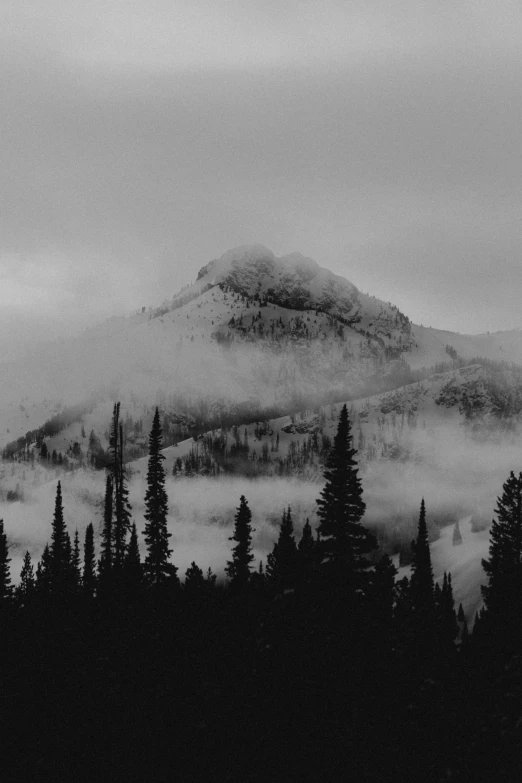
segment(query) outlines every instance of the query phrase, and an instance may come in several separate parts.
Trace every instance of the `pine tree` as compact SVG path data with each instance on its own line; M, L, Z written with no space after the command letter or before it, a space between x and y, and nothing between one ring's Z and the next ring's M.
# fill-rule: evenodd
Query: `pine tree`
M33 594L35 586L34 568L33 567L29 551L26 551L23 562L23 564L20 575L20 582L17 593L21 601L26 602L30 599Z
M46 597L49 593L51 588L52 574L52 557L49 544L46 544L44 548L40 562L37 564L36 581L36 587L39 594Z
M201 591L205 586L205 578L202 569L198 567L196 563L193 561L185 574L185 579L184 588L187 593L193 594Z
M95 559L94 538L94 531L93 524L90 522L85 531L83 568L82 581L82 585L84 594L89 597L93 597L96 586Z
M303 528L301 538L298 544L297 551L297 576L299 584L303 585L311 582L316 571L317 565L317 549L316 542L313 536L312 530L308 517Z
M169 547L168 539L172 536L167 530L168 499L165 489L165 473L162 463L165 458L161 452L162 444L162 433L158 408L156 408L149 440L149 455L145 501L146 511L144 516L147 521L144 532L147 554L145 561L145 570L148 581L153 584L161 584L167 580L169 573L169 566L168 561L172 551Z
M424 499L422 499L419 518L417 538L411 543L413 558L411 566L412 572L410 584L412 603L414 611L420 614L431 614L434 606L434 583L426 520L426 512Z
M229 539L236 542L236 546L232 550L232 560L227 562L225 571L229 578L232 589L240 592L244 590L249 582L251 574L251 564L254 558L252 551L252 528L251 521L252 515L246 499L243 495L240 498L240 504L236 511L234 533Z
M119 402L114 404L113 413L109 438L109 451L111 454L111 461L109 467L110 470L114 479L116 485L120 467L119 444L119 426L120 404Z
M452 642L458 634L457 620L454 607L454 602L451 578L451 574L444 573L442 587L437 584L434 594L434 605L442 639L448 641Z
M78 531L76 528L75 532L71 563L71 575L73 590L79 591L81 583L81 561L79 537Z
M512 471L503 486L503 495L497 499L496 515L498 520L493 520L490 532L489 560L482 560L482 565L488 577L488 585L481 588L487 613L508 618L520 618L522 607L522 472L516 477Z
M124 567L125 581L127 588L133 595L137 593L142 583L143 573L143 567L141 562L136 524L133 522L129 543L125 557Z
M363 588L368 583L367 574L370 564L367 557L377 546L375 538L360 522L366 507L362 497L362 488L355 457L356 451L352 446L351 428L346 405L341 410L338 426L333 445L328 456L324 473L326 483L317 502L319 520L318 533L320 537L321 568L331 585L348 587L353 591Z
M101 536L101 551L98 569L100 580L103 584L107 584L110 578L112 570L112 564L113 534L112 530L113 514L113 481L112 477L109 473L106 478L106 484L104 504L104 511L103 526Z
M267 560L266 573L273 585L280 589L288 588L295 585L296 577L297 545L296 547L293 531L293 523L290 506L283 513L278 539L275 543L272 552L268 553Z
M59 592L64 588L67 581L71 555L71 542L64 522L61 484L59 480L57 486L54 515L52 526L51 544L49 552L50 554L50 580L53 591Z
M112 471L114 495L114 521L112 533L113 537L113 568L117 575L123 569L126 547L126 539L131 527L131 508L128 497L127 479L123 459L123 428L119 422L120 404L119 402L114 406L113 419L110 440L110 448L113 453L113 460L110 467Z
M457 616L457 620L460 622L464 622L465 620L465 616L462 604L461 602L459 605Z
M7 536L4 529L4 522L2 518L0 521L0 601L4 601L10 597L12 593L11 577L10 572L10 565L11 559L9 556L9 546L7 540Z

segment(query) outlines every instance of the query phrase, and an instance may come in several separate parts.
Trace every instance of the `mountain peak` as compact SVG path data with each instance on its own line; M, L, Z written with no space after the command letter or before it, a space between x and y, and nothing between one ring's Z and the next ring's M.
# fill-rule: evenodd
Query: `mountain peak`
M250 245L242 245L231 249L225 252L220 258L212 260L199 271L197 278L198 281L204 277L208 277L208 282L218 282L217 277L220 276L240 267L246 267L259 264L264 262L273 265L276 259L272 251L260 243Z

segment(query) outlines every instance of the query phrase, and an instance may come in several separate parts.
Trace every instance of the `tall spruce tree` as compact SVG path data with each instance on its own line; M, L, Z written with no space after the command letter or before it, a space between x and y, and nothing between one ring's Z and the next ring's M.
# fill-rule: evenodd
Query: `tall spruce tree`
M4 600L10 597L12 593L12 589L10 567L11 558L9 556L9 548L7 540L7 536L5 532L3 518L0 522L0 601Z
M110 467L112 473L114 497L114 520L112 532L113 552L113 570L119 575L123 567L126 548L127 538L131 525L131 510L126 475L123 458L123 429L119 419L120 415L120 402L114 404L113 417L110 434L110 449L112 456Z
M297 548L294 536L293 523L290 506L283 513L278 539L275 543L272 550L267 557L266 573L269 579L276 588L283 589L295 586L296 579Z
M412 606L416 613L426 615L432 613L434 606L434 584L427 528L425 502L422 498L418 526L417 538L411 543L413 558L411 566L412 572L410 583Z
M81 560L79 536L77 528L75 531L71 562L71 574L72 586L74 590L79 591L81 584L82 575L81 574Z
M147 580L153 584L160 584L165 582L169 576L170 569L168 561L172 551L169 547L169 539L171 535L167 530L168 498L165 489L165 471L162 463L166 457L161 453L162 445L162 432L158 408L156 408L149 440L149 454L147 478L147 489L145 497L146 512L144 516L147 521L144 531L145 542L147 547L147 553L144 566Z
M55 509L53 519L50 551L50 580L51 586L54 591L58 592L64 588L68 580L71 554L71 544L64 520L62 495L61 488L61 482L58 480L55 502Z
M252 515L246 499L243 495L240 498L240 504L236 512L235 519L234 534L228 539L237 543L232 550L232 560L228 561L225 570L230 580L231 588L235 591L241 592L246 588L250 580L251 574L251 564L254 558L252 551L252 535L253 529L251 523Z
M110 579L112 569L113 553L113 478L111 474L106 475L106 485L104 503L104 508L103 525L101 535L101 551L98 569L100 581L105 586Z
M522 608L522 472L517 477L512 471L503 486L503 493L497 500L496 513L497 519L492 522L490 533L489 559L482 560L482 565L488 577L488 585L482 587L486 613L500 617L520 620Z
M375 536L359 522L364 514L366 506L362 498L362 488L355 457L356 451L352 446L351 426L346 405L341 410L336 436L326 462L324 476L326 483L317 502L320 522L318 527L319 545L321 556L321 569L331 585L347 587L354 592L368 586L368 570L371 564L367 557L377 546Z
M95 559L94 536L94 531L93 524L90 522L85 531L83 568L82 579L82 586L84 594L88 597L93 597L96 586Z

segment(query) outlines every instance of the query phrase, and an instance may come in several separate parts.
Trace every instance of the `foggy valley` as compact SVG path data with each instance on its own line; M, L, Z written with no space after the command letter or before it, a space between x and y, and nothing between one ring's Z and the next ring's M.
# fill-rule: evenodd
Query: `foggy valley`
M242 3L218 0L85 3L51 0L43 8L7 1L0 10L2 84L0 241L0 779L8 781L290 783L395 781L517 783L522 779L522 338L520 97L522 10L506 0L474 4L337 2Z

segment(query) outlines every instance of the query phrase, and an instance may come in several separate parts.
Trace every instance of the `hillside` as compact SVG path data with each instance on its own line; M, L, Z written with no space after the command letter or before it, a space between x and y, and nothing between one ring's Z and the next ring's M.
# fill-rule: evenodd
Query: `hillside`
M294 398L321 403L325 398L361 393L366 384L396 386L396 380L382 381L382 377L396 372L393 362L399 343L408 339L409 323L393 307L368 299L363 307L354 286L321 270L314 276L306 303L296 292L304 292L303 263L272 262L272 276L268 275L263 261L255 254L254 263L247 263L240 250L225 254L227 264L237 257L233 273L226 274L224 261L220 261L220 275L201 271L199 281L162 306L124 318L114 318L86 332L78 338L50 344L29 354L23 362L2 365L2 404L0 408L0 437L3 444L42 424L50 413L90 398L109 399L132 397L143 404L166 402L177 394L191 399L195 410L200 403L225 410L236 404L248 404L253 408L290 408ZM296 272L289 276L290 265Z
M135 417L140 410L157 404L174 413L180 411L212 425L225 415L241 422L346 399L353 399L400 387L415 379L412 372L450 362L455 354L463 360L478 356L522 361L522 341L518 332L470 337L415 326L394 306L361 293L354 285L297 253L278 259L262 245L231 250L199 271L198 280L159 307L144 309L128 317L113 318L84 332L80 337L52 343L29 352L24 362L1 364L0 442L2 446L41 426L51 416L69 406L89 402L88 408L100 404L100 428L106 404L121 398Z
M216 568L226 549L219 530L229 525L240 493L253 498L257 524L256 553L262 558L271 544L281 509L290 502L299 528L307 517L315 520L315 502L341 404L348 403L367 504L366 521L378 531L382 548L407 558L422 495L426 498L434 547L441 528L469 515L475 532L486 527L491 518L496 498L507 475L521 464L522 336L517 332L470 336L415 326L394 306L361 293L356 286L298 253L278 258L261 245L236 248L203 267L196 282L160 305L95 325L79 337L36 348L23 362L1 365L0 441L6 457L0 478L0 505L18 558L25 546L41 547L51 516L53 487L58 476L64 478L66 498L79 528L99 517L104 475L91 469L104 466L113 401L121 399L126 457L133 477L132 494L135 511L140 517L148 434L155 405L160 407L166 443L165 453L172 507L171 524L182 565L194 548ZM481 574L473 546L460 570ZM478 603L476 586L469 605Z

